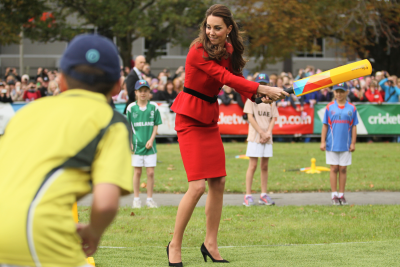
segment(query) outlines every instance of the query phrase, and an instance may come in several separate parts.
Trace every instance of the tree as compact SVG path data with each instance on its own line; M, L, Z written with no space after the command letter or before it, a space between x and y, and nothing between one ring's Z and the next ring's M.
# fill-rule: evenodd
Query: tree
M45 0L0 0L0 44L3 45L16 44L20 43L20 34L22 26L28 23L29 19L34 18L32 17L40 16L45 9Z
M309 0L305 1L297 0L271 0L267 1L247 0L232 0L228 3L236 10L235 14L240 20L250 39L249 48L249 55L257 58L262 68L268 63L272 63L286 58L293 52L306 49L310 51L320 50L318 46L313 45L314 38L321 38L334 37L348 51L353 51L362 59L366 58L371 59L374 69L379 70L385 69L394 74L400 75L400 52L399 48L400 42L400 1L394 0L377 1L367 0L350 1L346 0Z
M204 13L206 6L204 1L198 0L122 0L118 1L108 0L49 0L55 20L52 27L48 27L47 21L42 23L29 33L29 37L39 41L45 42L59 40L69 41L72 37L81 32L96 32L105 36L111 39L116 38L116 43L119 49L124 65L129 67L132 56L132 43L140 37L144 37L150 40L150 48L146 59L150 62L154 58L158 56L157 50L164 44L173 40L179 40L185 28L189 28L198 24Z

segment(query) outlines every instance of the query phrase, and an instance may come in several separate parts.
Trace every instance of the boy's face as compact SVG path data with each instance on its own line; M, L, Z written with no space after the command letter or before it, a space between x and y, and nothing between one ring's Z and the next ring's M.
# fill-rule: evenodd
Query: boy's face
M348 94L348 93L347 89L346 91L341 89L338 89L333 91L336 98L339 102L341 102L345 101Z
M150 98L150 88L146 87L143 87L139 89L135 91L135 92L137 99L142 101L147 100Z

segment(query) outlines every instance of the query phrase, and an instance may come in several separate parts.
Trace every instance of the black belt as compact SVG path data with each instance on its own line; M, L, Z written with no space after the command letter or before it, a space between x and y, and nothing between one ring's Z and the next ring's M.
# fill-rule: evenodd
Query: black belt
M216 102L218 98L217 95L213 97L208 96L201 93L197 91L184 87L183 91L186 93L190 94L194 96L210 103L214 103Z

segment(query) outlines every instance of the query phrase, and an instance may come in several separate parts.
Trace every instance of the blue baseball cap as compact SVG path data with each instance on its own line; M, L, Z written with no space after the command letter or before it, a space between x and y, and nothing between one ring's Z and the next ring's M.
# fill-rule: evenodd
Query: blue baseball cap
M340 84L334 85L332 90L336 90L339 89L346 91L348 90L348 87L346 83L338 83Z
M92 85L99 83L114 83L120 79L120 67L118 50L114 43L105 37L95 34L83 34L75 37L69 44L64 52L60 62L60 68L62 72L71 77L84 83ZM99 69L103 71L105 75L100 75L86 74L75 71L74 68L79 65L88 65Z
M270 82L269 77L267 74L261 74L257 75L257 76L255 80L255 82L259 83L264 82L264 83L268 83Z
M135 90L138 90L143 87L146 87L150 89L150 87L147 81L145 80L138 80L135 85Z

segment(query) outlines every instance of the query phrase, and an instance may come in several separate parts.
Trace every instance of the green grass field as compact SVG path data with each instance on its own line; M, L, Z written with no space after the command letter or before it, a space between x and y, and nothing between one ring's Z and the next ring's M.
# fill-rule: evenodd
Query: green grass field
M312 206L258 207L250 208L229 206L224 207L219 234L219 243L222 256L231 261L231 266L335 266L339 264L347 266L398 266L398 252L400 248L400 206L393 205L355 206ZM177 207L162 207L158 209L146 209L134 210L130 208L121 208L118 217L106 232L98 251L94 256L97 266L168 266L165 248L172 236ZM196 208L185 233L183 247L183 261L185 266L206 266L199 251L205 235L205 222L204 207ZM88 221L89 211L88 207L79 207L80 222Z
M329 167L325 163L325 152L319 151L319 143L282 143L274 142L274 154L269 163L269 173L268 192L293 192L330 191L329 172L324 172L320 174L307 174L300 172L282 172L286 169L309 167L311 158L315 158L317 165ZM394 143L358 143L352 157L352 165L348 167L348 175L346 191L400 191L400 175L398 171L400 162L400 144ZM155 170L155 192L185 192L187 188L187 180L180 154L178 144L157 144L159 162ZM227 174L226 191L230 193L243 193L245 189L245 175L248 165L248 160L235 158L236 155L245 154L247 146L243 141L239 143L224 143L226 156L226 166ZM258 193L260 189L260 171L257 170L254 178L253 189ZM145 172L143 172L141 181L146 182ZM141 188L142 192L146 192L146 188Z
M224 206L219 233L219 243L221 255L230 261L230 266L399 266L400 236L400 205L370 205L352 206L297 206L269 207L257 206L250 208L231 206ZM134 210L128 207L121 207L118 216L103 237L100 247L94 257L97 267L114 266L168 266L165 248L172 236L177 207ZM282 172L285 169L308 167L312 157L316 158L318 166L325 166L325 153L320 151L318 143L274 143L274 157L270 160L269 181L269 192L293 192L330 191L329 172L311 175L299 172ZM348 177L346 191L400 191L400 176L398 169L400 158L400 144L376 143L372 144L358 143L353 158L353 163L348 169ZM177 144L158 144L158 163L155 174L155 192L185 192L187 188L187 181ZM183 242L183 266L206 266L212 262L204 263L199 249L205 235L205 220L204 207L195 208L193 216L186 230ZM230 193L243 193L245 189L245 174L249 160L235 159L236 155L246 154L246 143L225 143L227 175L226 191ZM90 211L88 207L79 207L80 222L88 221ZM260 192L259 169L255 176L253 190ZM146 181L143 175L142 182Z

